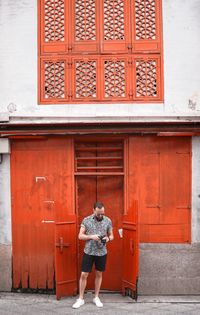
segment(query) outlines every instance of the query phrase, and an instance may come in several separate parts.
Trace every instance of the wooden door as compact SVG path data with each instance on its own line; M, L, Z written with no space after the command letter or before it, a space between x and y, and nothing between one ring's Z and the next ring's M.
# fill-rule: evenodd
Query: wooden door
M66 221L56 222L55 231L55 259L56 281L56 294L57 300L64 296L73 295L77 294L77 266L76 262L77 258L76 251L77 231L76 226L76 215L66 215L65 217Z
M55 222L66 222L69 214L73 215L74 211L73 198L74 194L73 179L73 167L72 146L73 144L71 139L52 139L42 138L38 140L15 140L12 144L11 167L12 218L13 274L13 288L31 291L55 291ZM57 233L61 233L59 229Z
M122 286L122 292L124 295L128 295L136 299L137 299L137 290L138 268L138 250L139 252L138 243L138 203L134 200L128 210L127 214L123 216L123 253L122 257L123 261Z
M86 177L81 177L77 179L77 209L79 226L85 217L93 213L93 205L96 200L99 200L103 202L105 206L105 215L111 219L113 224L114 240L110 243L107 244L108 253L106 270L104 274L101 288L103 289L115 291L121 291L122 267L122 240L119 235L118 230L122 228L123 202L123 177L100 176L96 177L92 176L90 178ZM79 240L78 256L79 254L79 272L81 267L81 263L85 242ZM94 289L94 279L95 273L93 272L88 278L87 289Z
M189 243L191 240L191 152L191 137L158 137L154 136L136 137L131 136L129 139L129 168L128 195L136 200L140 200L139 209L140 242L147 243Z

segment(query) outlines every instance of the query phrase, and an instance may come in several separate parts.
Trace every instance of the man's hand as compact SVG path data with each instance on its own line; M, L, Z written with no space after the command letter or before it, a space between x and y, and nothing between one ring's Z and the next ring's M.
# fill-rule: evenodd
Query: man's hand
M99 236L100 235L91 235L91 239L95 241L100 241Z
M109 237L107 236L106 236L102 239L107 241L106 242L106 243L110 241Z

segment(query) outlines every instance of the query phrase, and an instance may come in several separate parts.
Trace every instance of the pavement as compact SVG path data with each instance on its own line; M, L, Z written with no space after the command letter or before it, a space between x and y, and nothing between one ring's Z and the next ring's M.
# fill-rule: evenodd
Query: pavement
M78 314L91 315L95 314L108 315L138 314L157 315L179 314L190 315L200 315L200 295L196 296L139 296L137 302L136 302L129 297L124 297L121 295L116 293L112 294L108 293L103 293L99 296L104 304L103 308L97 308L92 302L93 297L92 292L85 293L85 302L87 303L77 310L72 309L72 305L76 299L76 297L71 297L63 298L59 301L57 301L55 295L15 293L0 292L0 315L5 315L9 314L16 315L30 314L45 315L57 314L74 315Z

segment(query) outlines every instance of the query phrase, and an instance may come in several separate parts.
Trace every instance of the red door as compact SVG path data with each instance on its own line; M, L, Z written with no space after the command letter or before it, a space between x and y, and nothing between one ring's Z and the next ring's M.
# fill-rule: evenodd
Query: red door
M55 268L56 270L58 297L65 295L70 294L76 290L76 282L71 281L77 277L73 266L76 266L75 254L77 235L76 230L76 223L73 217L74 213L73 156L73 141L69 138L42 138L35 140L15 140L12 144L11 171L12 207L13 270L13 288L17 290L21 289L31 291L45 290L43 292L55 291ZM55 259L55 228L56 230L56 262ZM69 248L65 246L69 243ZM74 258L72 266L72 256ZM60 281L69 281L64 283Z
M64 296L72 295L77 293L77 270L76 259L77 261L76 248L77 233L76 224L76 215L66 215L66 221L60 222L56 222L55 227L55 260L56 282L56 294L57 300Z
M138 205L137 201L133 201L133 202L128 210L127 214L123 216L123 253L122 258L123 262L122 283L122 291L123 295L128 295L133 298L137 299L137 290L138 268L138 253L139 249L138 242Z
M105 206L105 215L111 218L113 226L114 240L106 245L108 252L106 270L104 273L101 289L115 291L121 291L122 267L122 261L118 258L122 256L122 240L119 235L118 230L122 228L123 204L123 178L115 176L116 177L106 176L100 176L94 177L94 176L89 178L83 177L77 179L77 193L78 191L77 201L78 222L81 224L83 218L92 214L93 212L93 205L96 200L99 200L103 202ZM79 257L79 265L78 269L80 270L82 258L85 242L79 241L78 253ZM87 289L94 289L94 279L95 273L93 272L88 276Z

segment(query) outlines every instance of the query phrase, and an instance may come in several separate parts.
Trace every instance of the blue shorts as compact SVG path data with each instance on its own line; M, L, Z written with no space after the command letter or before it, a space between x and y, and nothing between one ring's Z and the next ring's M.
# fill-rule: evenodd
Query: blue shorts
M81 271L84 272L91 272L92 268L94 262L95 264L95 268L97 271L101 271L101 272L105 271L106 263L107 254L102 256L97 256L89 255L85 253L84 252L82 260L82 264Z

